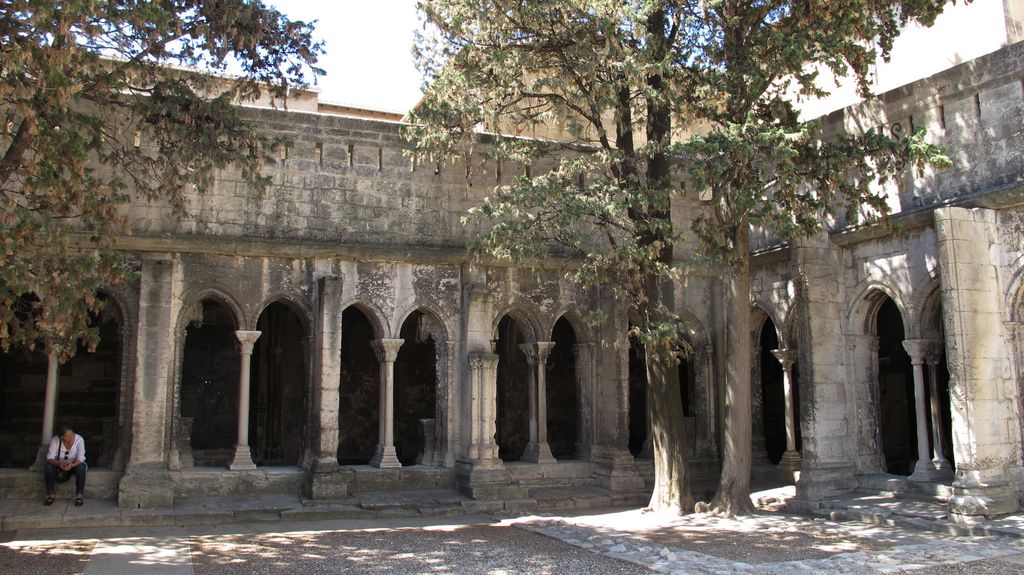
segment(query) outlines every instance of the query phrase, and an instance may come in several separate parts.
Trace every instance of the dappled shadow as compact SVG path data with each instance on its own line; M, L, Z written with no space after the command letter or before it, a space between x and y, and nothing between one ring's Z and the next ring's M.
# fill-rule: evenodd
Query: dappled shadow
M196 575L265 573L304 574L315 572L380 573L408 572L416 573L646 573L645 568L599 556L543 536L506 526L439 526L413 529L385 529L245 535L213 535L192 537L193 564Z
M698 514L683 517L627 511L623 512L573 517L549 518L538 517L517 519L514 523L594 550L643 562L694 560L702 556L712 563L719 559L723 566L736 562L755 564L818 560L842 554L882 554L902 546L910 546L937 539L939 535L857 524L841 524L780 514L757 514L745 517L727 518Z
M21 574L41 575L55 573L70 575L83 573L88 562L96 541L60 541L48 542L35 541L22 543L14 542L0 544L0 572L10 575Z

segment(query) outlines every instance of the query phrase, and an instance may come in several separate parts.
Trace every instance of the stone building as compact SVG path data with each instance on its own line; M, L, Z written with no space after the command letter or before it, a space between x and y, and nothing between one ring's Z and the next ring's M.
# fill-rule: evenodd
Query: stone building
M593 485L617 494L649 489L652 469L641 356L628 340L629 313L604 290L573 285L553 262L522 269L468 258L461 215L522 168L480 161L470 186L464 168L404 157L397 119L320 104L307 93L288 111L254 107L250 112L265 132L290 136L293 145L279 150L270 189L261 196L233 173L222 172L210 193L190 196L186 215L158 202L139 200L130 204L133 232L117 242L139 270L135 282L103 290L102 346L60 365L37 353L15 350L0 357L0 474L0 493L11 492L14 480L35 481L24 469L38 464L39 443L57 421L67 421L86 436L95 485L127 507L169 506L175 498L243 492L299 492L329 501L360 491L451 488L480 500L528 498L535 489ZM883 93L877 101L849 105L825 117L827 130L888 130L895 134L921 126L950 152L954 168L918 177L910 173L891 193L895 227L836 228L817 237L796 241L754 235L754 455L756 476L795 478L799 503L808 506L883 473L952 487L949 508L957 516L997 515L1017 510L1022 487L1021 327L1024 323L1024 162L1024 46L1010 8L998 12L1004 37L967 61ZM713 482L717 474L726 361L724 288L718 277L697 274L676 287L674 300L693 354L679 366L688 453L697 481ZM681 203L674 210L681 227L697 205ZM595 308L606 312L600 323L588 319Z

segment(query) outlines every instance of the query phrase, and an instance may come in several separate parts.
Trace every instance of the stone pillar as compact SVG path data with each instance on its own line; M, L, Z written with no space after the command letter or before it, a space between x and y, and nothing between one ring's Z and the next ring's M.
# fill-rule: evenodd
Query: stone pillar
M577 388L580 409L579 420L580 427L575 448L576 456L585 460L589 459L594 440L594 384L593 353L594 343L578 343L573 347L576 368Z
M1019 508L1017 493L1022 484L1019 391L1012 374L1012 366L1003 331L1003 302L998 273L1000 246L995 212L990 210L947 207L933 211L938 242L940 279L950 382L951 411L956 470L952 496L948 502L949 518L954 521L980 517L992 517L1016 512Z
M793 383L792 370L797 358L797 349L782 349L772 350L772 354L779 360L783 368L783 382L785 417L785 426L787 447L778 465L779 469L791 472L799 470L802 463L801 457L796 448L796 423L795 405L793 391Z
M320 279L317 284L317 306L315 318L313 340L313 390L312 394L313 414L309 451L306 458L308 475L304 488L306 496L315 499L341 499L347 496L347 483L340 473L337 458L339 435L339 425L342 324L342 281L340 277L328 276Z
M498 447L495 441L496 383L498 355L474 352L469 357L471 395L471 433L469 451L469 461L474 468L483 469L500 468L501 464L498 454Z
M952 467L942 451L946 440L945 433L942 423L942 406L939 395L938 384L938 367L944 348L944 342L934 339L927 348L926 357L929 373L928 377L930 388L930 405L932 440L932 476L938 479L946 479L952 476Z
M167 255L143 255L140 279L138 325L136 331L135 384L132 397L131 444L129 460L118 487L118 503L120 507L133 508L164 507L173 505L173 488L168 471L169 451L172 446L171 422L173 411L171 399L174 384L173 380L176 344L174 327L180 308L177 303L181 285L175 274L176 262Z
M551 350L554 346L554 342L535 342L537 343L521 344L520 348L524 353L530 366L529 396L530 410L530 439L521 458L522 461L537 463L556 463L555 459L551 453L547 437L546 362Z
M399 350L404 341L403 339L380 339L372 341L372 346L377 355L380 364L379 387L380 392L379 425L379 442L375 453L370 462L371 466L379 468L400 468L402 464L398 460L394 445L393 431L394 427L394 364Z
M596 299L596 308L611 310L601 322L594 327L595 341L606 343L597 343L592 354L593 370L593 441L588 456L593 465L596 484L612 491L638 491L644 489L644 481L638 472L635 460L628 449L629 433L629 378L628 365L629 343L626 337L628 329L627 316L623 305L610 295Z
M836 332L844 323L846 312L845 294L840 283L845 271L842 249L832 242L828 234L822 233L812 237L793 240L792 263L794 275L796 326L799 339L809 343L800 349L800 391L802 411L807 416L801 423L802 436L801 473L796 485L795 509L814 509L819 501L854 488L857 445L852 423L856 413L859 390L849 385L846 357L846 341Z
M250 371L251 357L254 344L261 334L261 331L253 331L237 330L235 335L240 345L240 368L237 440L233 457L227 468L233 471L255 470L248 441L250 401Z
M932 478L930 474L929 439L929 432L927 422L927 400L925 394L924 367L925 361L925 355L931 343L930 340L903 340L903 346L911 358L913 369L915 405L915 421L917 440L917 452L918 458L915 464L913 473L910 475L910 479L921 481L927 481Z
M54 432L56 404L58 395L59 350L50 348L47 352L47 374L44 399L42 428L40 445L35 462L29 468L33 471L42 471L45 467L49 443L53 436Z

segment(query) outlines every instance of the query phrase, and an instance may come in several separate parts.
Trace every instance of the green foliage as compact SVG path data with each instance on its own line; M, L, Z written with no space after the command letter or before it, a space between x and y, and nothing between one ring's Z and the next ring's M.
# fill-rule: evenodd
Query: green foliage
M464 160L481 151L503 159L530 163L543 156L556 164L552 171L520 177L500 189L466 219L477 228L475 248L490 255L528 262L532 258L564 253L582 263L572 268L577 280L615 287L644 317L644 331L655 341L667 333L658 326L678 320L654 297L658 286L685 273L686 264L673 256L673 248L693 232L700 241L702 263L719 262L735 273L746 273L746 232L753 226L768 229L784 238L815 234L826 221L847 225L866 217L884 217L887 207L880 185L900 175L909 165L948 165L948 160L919 133L897 140L880 133L822 135L817 123L800 121L794 100L828 95L818 72L853 77L868 96L868 73L877 56L885 57L901 27L910 21L930 24L943 8L943 0L848 1L844 2L761 0L752 1L554 0L533 3L514 0L424 0L419 5L429 25L417 42L417 57L426 77L426 95L406 132L418 152L446 161ZM671 206L689 210L674 219L690 224L674 230Z
M96 289L130 277L130 265L113 250L115 237L129 232L123 207L131 196L163 199L180 208L183 190L209 188L216 169L232 166L257 187L267 184L259 174L272 142L265 141L244 118L236 103L261 97L284 101L290 86L301 86L321 71L314 67L322 48L311 40L312 25L292 21L256 0L176 1L11 1L0 8L0 154L0 259L0 349L16 344L52 346L73 354L76 340L93 347L98 334L88 328L89 315L100 310Z

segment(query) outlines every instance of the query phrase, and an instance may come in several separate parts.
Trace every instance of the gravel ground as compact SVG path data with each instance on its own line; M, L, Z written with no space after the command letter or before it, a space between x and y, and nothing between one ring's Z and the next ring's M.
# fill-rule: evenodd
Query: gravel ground
M23 574L32 575L45 575L54 574L79 575L83 573L96 543L95 541L72 541L68 542L43 543L27 545L0 545L0 573L7 575Z
M322 573L388 573L401 574L422 573L509 574L513 573L604 574L641 574L649 571L636 565L591 553L544 536L505 526L473 526L467 527L247 535L230 535L195 537L191 539L193 564L196 575L242 575L267 573L312 575Z
M1024 575L1024 565L1010 563L997 560L982 560L950 565L935 566L912 570L902 570L898 573L909 575Z
M827 558L835 554L862 551L879 551L893 547L888 541L824 532L804 532L792 530L764 531L754 534L726 529L710 530L697 527L673 526L643 532L641 537L653 543L710 555L727 560L754 564Z

